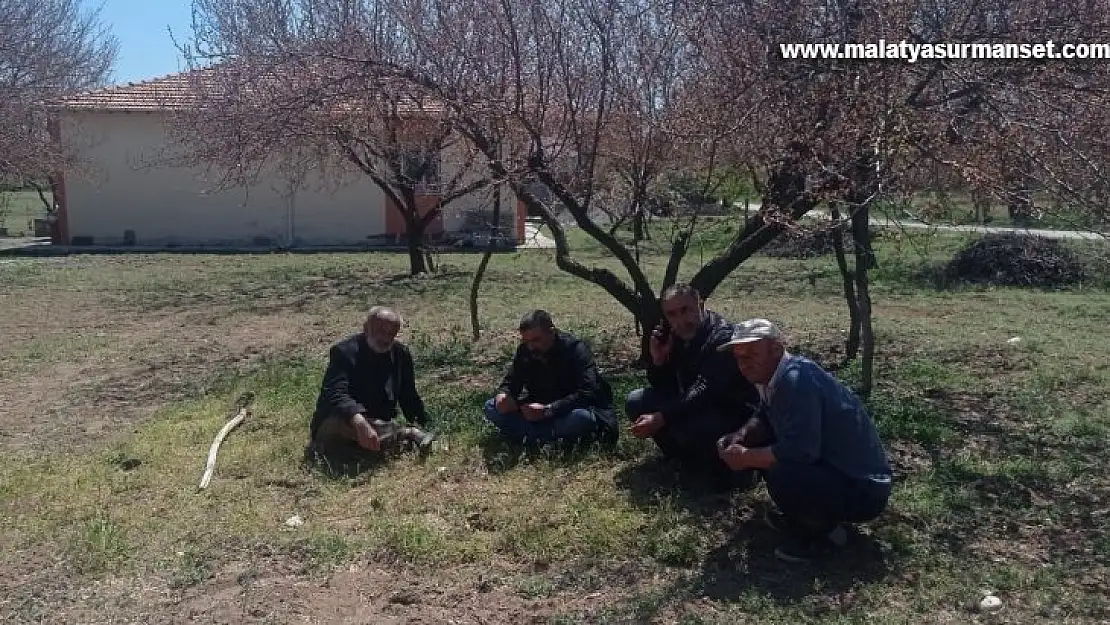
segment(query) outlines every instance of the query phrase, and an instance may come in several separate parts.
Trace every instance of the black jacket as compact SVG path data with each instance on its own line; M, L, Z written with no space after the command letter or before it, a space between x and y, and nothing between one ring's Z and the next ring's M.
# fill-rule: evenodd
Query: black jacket
M498 389L498 393L506 393L519 402L549 404L551 417L562 416L577 408L590 408L608 410L612 408L612 389L606 380L600 375L592 354L586 343L569 333L557 330L556 339L545 360L536 357L522 344L518 346L513 359Z
M311 426L313 437L324 418L335 415L348 419L356 414L361 413L370 418L390 421L396 417L398 404L408 421L420 424L428 422L424 404L416 389L413 358L407 346L396 341L389 352L382 354L374 352L367 343L365 333L358 333L332 346Z
M732 325L717 313L707 310L696 334L688 343L675 337L669 359L661 366L648 366L648 380L652 387L676 397L660 410L665 421L680 420L689 415L712 410L747 419L761 402L756 388L741 374L732 354L727 351L718 353L717 348L731 340Z

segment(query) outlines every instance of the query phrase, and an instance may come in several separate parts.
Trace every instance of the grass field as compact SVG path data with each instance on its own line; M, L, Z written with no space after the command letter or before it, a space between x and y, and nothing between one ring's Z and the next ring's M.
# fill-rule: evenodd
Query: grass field
M0 231L6 231L6 236L21 237L34 236L34 219L44 219L47 213L43 204L37 193L33 191L20 191L0 192Z
M0 506L0 619L16 622L682 623L1089 623L1110 620L1110 517L1107 437L1110 432L1110 292L1104 254L1091 256L1095 279L1081 287L1052 292L999 289L930 290L914 277L923 264L950 256L961 238L882 239L873 290L878 346L877 378L871 406L897 471L893 506L834 562L791 568L772 559L775 536L757 520L768 499L761 489L722 499L659 469L651 446L624 436L616 452L518 458L497 442L478 413L515 345L515 324L525 309L547 307L561 326L588 338L620 396L644 381L628 364L636 343L629 317L601 290L557 272L547 250L495 256L481 294L483 338L470 342L465 300L475 256L445 256L440 275L405 278L403 255L75 256L51 259L0 258ZM417 357L419 385L444 438L427 462L405 455L361 477L332 478L299 465L328 344L355 330L373 303L395 304L409 320L402 335ZM761 314L780 321L796 347L828 361L836 360L847 318L833 258L799 261L756 257L724 283L708 305L734 320ZM196 493L209 445L241 391L256 392L255 415L224 444L210 489ZM968 611L988 590L998 594L1005 606L994 616ZM687 270L710 255L726 232L696 243ZM656 249L646 260L657 281L666 259ZM613 266L599 250L587 246L580 259ZM284 524L294 514L305 520L299 528Z

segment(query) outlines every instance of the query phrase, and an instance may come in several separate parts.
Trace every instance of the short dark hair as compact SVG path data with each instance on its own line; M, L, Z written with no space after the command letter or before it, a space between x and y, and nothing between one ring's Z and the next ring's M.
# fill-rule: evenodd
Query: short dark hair
M697 289L687 283L677 283L665 288L661 295L660 301L665 301L677 296L684 296L691 295L700 302L701 296Z
M519 325L519 331L523 332L528 330L537 329L549 330L554 328L554 324L550 314L546 311L541 309L537 309L525 314L522 318Z

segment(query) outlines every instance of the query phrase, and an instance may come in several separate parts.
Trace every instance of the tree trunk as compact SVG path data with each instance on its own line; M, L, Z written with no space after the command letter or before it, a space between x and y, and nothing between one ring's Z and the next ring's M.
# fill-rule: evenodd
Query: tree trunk
M427 259L424 253L423 245L424 237L424 228L418 219L407 219L407 225L406 232L408 251L410 262L410 275L413 276L428 272L428 268Z
M472 280L469 302L472 328L472 337L475 342L480 339L480 326L478 304L479 288L495 247L496 237L500 230L501 190L499 184L494 191L494 202L492 218L491 237L477 269Z
M661 311L659 307L658 301L642 302L639 312L635 312L635 317L639 325L644 329L640 337L640 353L636 364L638 367L645 368L650 364L651 360L649 344L653 331L660 322L661 318Z
M790 161L779 166L769 179L767 189L762 198L760 212L751 218L733 240L729 247L700 268L690 281L691 285L697 289L704 299L708 299L720 283L753 254L779 235L784 228L782 221L773 220L769 223L764 220L764 215L774 208L788 213L783 218L792 222L798 220L817 204L812 195L806 193L806 174L802 167Z
M859 308L854 282L855 278L848 266L843 241L843 228L840 222L841 217L837 203L832 203L830 207L832 219L837 225L833 235L833 242L837 262L842 278L845 299L849 310L850 328L845 347L845 361L851 361L857 357L859 348L861 325Z
M861 396L866 397L871 393L873 378L874 338L872 326L872 316L868 272L875 264L874 255L870 240L869 215L869 205L865 204L856 208L852 216L852 229L855 252L855 279L856 299L860 328L860 336L862 347L861 376L858 390Z

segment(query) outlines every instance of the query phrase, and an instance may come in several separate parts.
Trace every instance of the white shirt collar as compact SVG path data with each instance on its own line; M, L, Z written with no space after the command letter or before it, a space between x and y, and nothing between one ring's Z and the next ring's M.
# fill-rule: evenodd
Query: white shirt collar
M768 403L775 383L782 373L788 360L791 355L788 351L784 349L782 356L770 380L766 385L759 384L755 385L764 403Z

